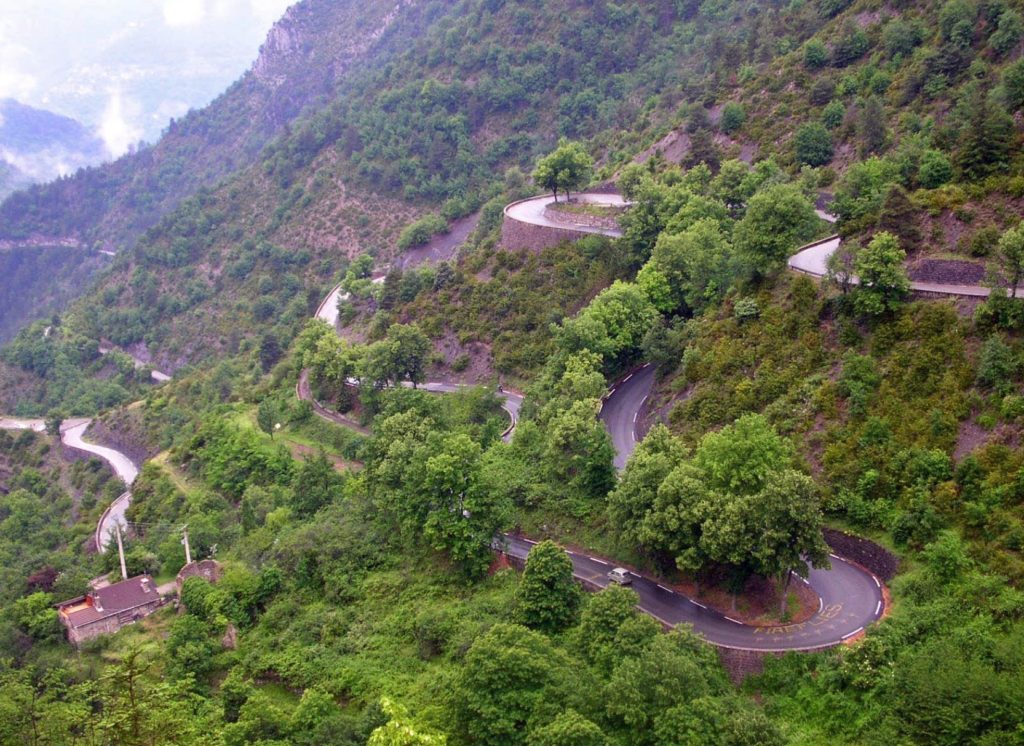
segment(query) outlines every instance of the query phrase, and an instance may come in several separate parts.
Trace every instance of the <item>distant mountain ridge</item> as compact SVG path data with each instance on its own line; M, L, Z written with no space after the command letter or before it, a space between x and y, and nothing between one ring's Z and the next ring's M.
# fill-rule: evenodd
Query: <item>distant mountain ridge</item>
M362 62L371 54L397 16L397 8L414 5L417 0L372 0L368 2L309 0L291 7L272 28L252 68L207 107L172 121L159 142L70 178L17 193L0 205L0 238L17 241L39 234L101 244L112 249L128 248L163 216L202 187L211 187L228 175L257 161L264 146L310 104L328 96L352 65Z
M25 105L11 98L0 99L0 197L34 183L49 181L58 177L71 174L83 167L99 164L108 154L103 142L95 133L73 118Z

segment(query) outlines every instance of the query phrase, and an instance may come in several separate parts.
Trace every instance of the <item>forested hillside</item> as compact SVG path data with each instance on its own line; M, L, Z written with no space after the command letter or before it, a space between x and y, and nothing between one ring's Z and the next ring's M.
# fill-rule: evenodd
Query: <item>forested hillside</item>
M1024 300L1023 23L1019 6L999 0L906 3L592 2L541 4L511 0L353 4L306 0L277 25L252 72L209 109L192 115L151 150L5 202L12 237L48 232L124 243L108 272L64 314L28 325L5 349L0 412L45 416L49 434L0 435L0 556L0 743L129 743L612 746L1021 743L1024 717ZM126 569L169 585L187 557L218 560L218 577L185 579L172 605L72 652L52 605L118 564L116 552L95 553L88 540L103 504L121 491L89 462L69 467L56 432L64 414L97 416L89 436L141 461L125 518ZM502 238L505 205L547 189L564 215L604 222L586 237L511 250ZM159 386L103 341L144 357L175 376ZM628 204L566 200L584 189L618 191ZM807 242L826 248L815 271L791 262ZM175 162L182 172L162 182L158 164Z

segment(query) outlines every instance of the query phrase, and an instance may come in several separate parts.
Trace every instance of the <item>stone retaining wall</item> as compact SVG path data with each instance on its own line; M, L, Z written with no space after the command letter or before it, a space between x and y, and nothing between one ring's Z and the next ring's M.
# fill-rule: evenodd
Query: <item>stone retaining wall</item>
M899 559L889 551L872 541L833 529L825 528L823 532L826 541L835 553L845 559L850 560L862 566L883 580L888 581L895 576L899 568Z
M546 248L550 248L566 241L576 241L583 237L594 234L568 227L562 228L535 225L515 220L505 215L502 226L501 247L508 250L524 250L538 252Z

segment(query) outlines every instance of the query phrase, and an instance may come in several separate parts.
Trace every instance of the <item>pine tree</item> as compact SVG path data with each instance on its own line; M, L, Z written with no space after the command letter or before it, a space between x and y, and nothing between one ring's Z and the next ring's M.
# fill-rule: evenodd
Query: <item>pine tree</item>
M891 233L899 238L901 244L909 254L921 249L922 237L917 218L917 211L903 187L897 184L892 184L888 190L876 226L879 231L885 231Z
M969 180L980 180L990 175L1008 170L1009 154L1012 126L1012 120L989 100L986 89L979 87L972 95L968 107L970 115L961 132L959 148L956 157L957 165L963 177Z

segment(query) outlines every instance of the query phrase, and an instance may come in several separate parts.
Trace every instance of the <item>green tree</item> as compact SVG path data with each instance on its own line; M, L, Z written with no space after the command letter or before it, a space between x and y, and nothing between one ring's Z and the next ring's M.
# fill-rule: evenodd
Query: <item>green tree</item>
M420 442L412 445L415 450L403 488L395 497L407 504L400 509L413 519L405 522L410 530L421 531L424 539L437 551L444 551L472 577L484 573L491 561L491 546L494 536L506 526L510 506L505 496L486 490L482 478L481 447L463 433L443 435L433 439L422 449Z
M49 593L37 592L19 599L12 605L10 613L16 625L36 642L46 642L58 639L61 635L62 628L59 621L58 613L53 606L53 598Z
M775 184L765 188L751 198L745 215L735 228L733 236L734 245L740 257L755 274L765 275L782 267L791 253L815 234L819 221L815 213L813 204L803 195L798 186L790 184Z
M859 285L854 296L854 304L858 313L875 316L894 311L899 306L910 291L910 283L904 264L906 255L897 238L890 233L878 232L867 246L856 253L854 268L859 280Z
M558 632L572 625L576 621L580 599L580 590L573 577L573 567L571 559L563 549L551 541L544 541L534 546L529 553L521 583L517 591L517 598L521 620L525 626L547 632Z
M1011 299L1016 299L1017 291L1024 277L1024 222L1004 232L997 245L996 258L999 273L1008 287Z
M726 134L731 134L737 131L742 127L746 120L746 113L744 107L740 104L736 102L729 102L723 108L720 121L720 127L722 132Z
M390 719L386 724L375 729L367 742L367 746L445 746L447 739L443 735L427 733L413 723L407 710L385 698L382 702L382 709Z
M571 665L542 634L517 625L498 624L475 640L456 676L451 693L451 718L459 735L467 741L488 746L521 746L527 743L528 724L548 711L551 717L575 701L569 676Z
M999 394L1004 395L1011 392L1013 388L1013 378L1020 367L1020 363L1010 346L1005 343L999 335L994 334L986 340L981 352L976 379L981 386L989 387Z
M1010 149L1012 133L1012 121L1007 114L993 105L986 90L980 84L970 96L967 105L967 120L961 130L958 148L956 152L956 164L964 178L971 180L979 180L993 174L1006 171L1009 167Z
M678 628L670 633L657 636L643 653L623 660L613 673L607 685L606 710L608 717L629 735L629 742L638 746L656 746L657 722L670 708L687 705L700 697L721 695L727 690L728 684L712 649L690 632Z
M937 188L949 182L953 176L953 167L948 157L940 151L929 149L922 154L918 175L918 179L921 186L927 189Z
M859 109L857 124L857 130L860 141L860 153L862 158L880 152L885 148L888 136L887 132L885 111L881 101L877 96L870 96Z
M273 439L279 416L278 408L275 402L269 398L264 398L257 407L257 423L261 430Z
M669 431L664 425L659 423L652 428L648 434L637 446L616 487L608 496L608 514L612 529L626 541L636 545L641 543L643 521L647 513L653 508L659 488L671 471L682 461L686 454L684 447Z
M598 726L571 708L558 715L549 725L531 731L528 741L529 746L606 746L609 741Z
M596 400L579 400L554 417L548 424L543 462L547 472L553 481L571 489L568 497L579 500L567 506L572 512L582 515L589 511L591 498L604 497L614 485L613 449L609 435L597 416L599 405Z
M563 138L554 151L538 161L532 177L538 185L552 191L557 202L559 191L565 191L567 198L573 190L578 190L588 185L593 175L593 161L582 145L577 142L571 142Z
M428 355L431 349L430 339L414 324L394 324L388 328L387 336L389 360L392 381L409 381L415 386L425 380L425 371Z
M304 517L309 516L340 498L344 484L342 477L336 472L331 462L322 450L315 455L305 457L302 465L297 469L293 482L293 507L297 515Z
M907 251L914 252L920 249L923 239L918 223L918 212L903 187L898 184L889 185L876 225L877 230L890 233L898 238L901 244Z
M1006 107L1010 112L1014 112L1024 106L1024 59L1019 59L1004 68L1002 79L1002 84Z
M835 130L843 123L846 111L844 106L840 100L832 100L826 105L822 111L821 120L822 124L829 130Z
M822 42L816 39L810 39L804 47L803 64L809 69L815 70L824 67L828 61L828 50Z
M794 137L795 156L799 163L816 167L826 165L831 161L833 153L833 144L831 135L824 125L818 122L811 122L801 126L797 131Z
M581 617L580 623L573 636L575 647L592 666L604 676L610 674L620 662L643 652L654 638L662 633L661 625L653 617L639 612L636 608L639 598L633 589L611 584L602 591L588 596Z

